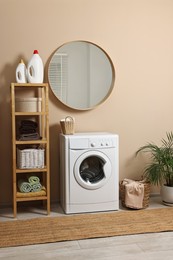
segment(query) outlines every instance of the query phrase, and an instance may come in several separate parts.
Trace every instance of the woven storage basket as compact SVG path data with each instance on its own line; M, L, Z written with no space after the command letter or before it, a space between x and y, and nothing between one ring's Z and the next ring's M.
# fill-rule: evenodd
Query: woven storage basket
M143 209L148 207L149 205L150 189L150 183L148 182L143 182L145 181L141 182L144 184L144 195L142 207ZM119 186L120 188L120 193L122 205L123 207L127 207L125 203L125 185L123 185L123 181L121 181ZM129 205L128 208L130 208ZM133 207L134 209L136 208L134 207ZM137 207L136 209L138 209Z
M17 149L17 166L19 169L23 169L40 168L44 168L45 164L45 150L43 149L26 149L20 150L22 149Z
M68 135L74 134L74 118L70 117L72 116L67 116L66 118L61 120L60 123L62 131L63 134Z

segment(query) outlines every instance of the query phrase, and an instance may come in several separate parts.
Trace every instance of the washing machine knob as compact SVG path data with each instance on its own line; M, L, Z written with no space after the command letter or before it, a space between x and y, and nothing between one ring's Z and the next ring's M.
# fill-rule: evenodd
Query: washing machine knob
M91 143L91 147L95 147L95 143Z

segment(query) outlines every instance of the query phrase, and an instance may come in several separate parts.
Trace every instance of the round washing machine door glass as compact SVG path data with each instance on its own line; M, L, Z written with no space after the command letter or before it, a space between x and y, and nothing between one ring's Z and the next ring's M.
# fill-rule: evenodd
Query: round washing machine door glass
M112 170L111 168L111 164L109 159L106 155L101 152L97 151L88 151L84 153L77 159L77 160L74 166L74 174L75 178L79 185L80 185L84 188L88 189L92 189L92 190L100 188L106 184L106 183L109 179L111 175Z

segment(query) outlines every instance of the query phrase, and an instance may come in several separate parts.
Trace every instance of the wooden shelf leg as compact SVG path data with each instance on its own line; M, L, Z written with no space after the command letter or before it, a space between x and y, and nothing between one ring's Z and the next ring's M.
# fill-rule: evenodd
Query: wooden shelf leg
M17 206L16 197L13 201L13 215L15 219L17 216Z

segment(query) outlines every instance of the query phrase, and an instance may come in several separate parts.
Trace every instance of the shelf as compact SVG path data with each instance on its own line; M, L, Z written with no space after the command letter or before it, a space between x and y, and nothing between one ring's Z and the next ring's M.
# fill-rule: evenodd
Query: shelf
M17 167L16 172L17 173L35 173L33 172L37 173L42 172L47 172L47 168L39 168L25 169L18 169Z
M13 213L15 218L17 215L17 203L20 202L31 201L44 200L47 208L47 214L50 214L50 173L49 150L49 111L48 107L49 97L49 88L47 83L36 83L32 84L28 83L11 83L11 107L12 129L12 140L13 180ZM36 129L33 129L43 138L36 140L17 140L16 138L20 132L20 120L31 120L38 123ZM31 192L27 193L19 192L17 185L18 181L23 179L27 181L29 176L32 176L37 175L42 182L43 187L41 191L37 192ZM32 98L30 97L34 97L40 98L41 102L38 112L28 112L22 110L27 110L24 105L20 110L16 105L16 98L23 97L21 96ZM22 160L27 160L27 164L20 166L22 167L26 165L29 166L44 166L44 168L31 168L27 169L23 168L21 169L17 168L17 164L22 157ZM19 150L25 149L28 148L35 149L34 155L31 153L19 153ZM44 150L44 154L36 153L40 146ZM25 128L25 131L29 134L33 133L32 128ZM40 160L44 158L44 163L40 165ZM34 109L27 109L28 111L32 110Z
M35 88L35 87L39 88L43 88L48 86L47 83L11 83L16 86L14 87L30 87L33 88L31 87Z
M46 144L47 142L47 140L41 140L43 139L39 140L28 140L22 141L16 140L15 143L16 145L27 144Z
M18 116L28 116L41 115L47 115L47 112L15 112L15 115Z
M33 196L24 197L20 197L16 196L16 200L17 202L28 201L34 201L38 200L36 201L41 200L47 200L47 196L39 195L41 196L38 196L34 197L36 196L31 197Z

